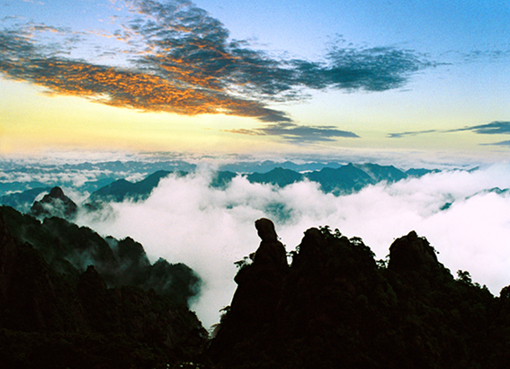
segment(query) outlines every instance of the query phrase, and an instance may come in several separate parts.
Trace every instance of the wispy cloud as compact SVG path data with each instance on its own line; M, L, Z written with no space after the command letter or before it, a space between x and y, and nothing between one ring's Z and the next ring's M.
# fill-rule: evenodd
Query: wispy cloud
M359 136L352 132L340 130L333 126L304 126L286 122L288 123L276 123L270 124L265 127L250 130L246 129L241 129L229 130L228 132L251 135L256 135L279 136L286 140L297 143L301 143L325 141L334 141L335 138L343 137L344 138L359 138Z
M484 146L506 146L510 148L510 140L504 140L506 141L502 141L494 143L486 143L480 145Z
M422 131L410 131L398 133L389 133L388 136L390 138L401 138L407 136L414 136L418 135L431 133L438 132L437 130L424 130Z
M478 134L510 134L510 122L506 121L495 121L490 123L462 128L453 130L445 131L448 132L471 131Z
M413 136L431 133L444 133L467 132L472 132L477 134L488 135L493 135L510 134L510 122L506 121L495 121L490 123L472 126L449 130L434 130L412 131L397 133L389 133L387 138L401 138L407 136ZM480 145L489 145L510 146L510 141L501 141L503 142L491 143L485 143Z
M270 124L258 130L259 134L275 135L279 132L289 139L302 140L329 140L335 137L356 137L353 133L340 131L330 127L311 127L291 125L292 119L283 111L269 108L267 104L307 98L306 89L326 89L380 91L397 88L406 84L412 74L434 65L422 55L412 50L404 50L391 47L356 48L352 47L344 48L339 44L331 46L321 62L273 56L266 52L254 49L247 41L230 39L229 32L221 22L187 0L178 0L162 2L153 0L125 0L133 15L110 37L129 45L128 56L129 66L104 65L95 60L72 58L68 50L71 42L75 48L80 47L80 38L68 39L66 45L55 43L51 45L33 37L38 32L71 32L60 28L43 25L28 26L16 25L0 31L0 71L6 77L29 82L44 87L51 93L81 96L103 104L146 111L161 111L187 115L206 114L223 114L254 118ZM108 54L108 49L102 51L102 55Z

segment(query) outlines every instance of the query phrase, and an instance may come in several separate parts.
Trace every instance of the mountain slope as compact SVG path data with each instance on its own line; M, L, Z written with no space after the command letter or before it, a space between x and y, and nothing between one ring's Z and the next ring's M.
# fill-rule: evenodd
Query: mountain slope
M31 216L22 214L11 208L3 206L0 210L0 217L4 218L5 226L18 244L28 243L37 250L53 270L73 278L79 273L84 272L89 265L93 265L110 288L127 285L134 285L148 291L153 288L157 293L170 297L175 303L187 306L187 301L199 292L200 284L200 278L188 267L182 264L171 264L162 258L152 266L149 262L142 245L129 238L119 241L111 237L104 239L88 227L80 227L63 219L55 217L45 218L42 223Z
M59 272L45 260L41 251L11 234L13 208L6 212L3 207L0 219L0 361L5 368L96 368L115 369L120 367L131 368L162 368L192 359L200 353L205 343L206 334L197 318L186 306L175 303L170 297L131 286L109 288L94 266L90 265L82 272L69 263L67 273Z
M40 187L14 193L8 195L4 195L0 197L0 205L4 205L12 207L20 211L24 212L28 212L30 208L33 204L35 200L41 193L48 192L51 190L51 187Z
M322 189L325 193L344 194L358 191L367 185L376 183L376 181L369 176L366 172L352 164L346 165L336 169L330 168L325 168L319 171L311 172L306 174L306 178L320 184Z
M284 187L293 183L298 182L303 180L303 175L290 169L286 169L278 167L268 172L264 173L253 173L247 175L247 179L252 183L260 183L276 185L280 187Z

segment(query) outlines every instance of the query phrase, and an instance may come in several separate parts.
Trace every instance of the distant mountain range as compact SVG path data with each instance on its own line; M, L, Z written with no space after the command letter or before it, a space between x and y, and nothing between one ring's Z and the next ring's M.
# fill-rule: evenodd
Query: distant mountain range
M350 164L333 168L329 167L307 172L301 172L281 167L275 168L263 173L258 172L245 174L240 174L229 171L217 171L213 177L210 185L214 187L225 187L238 175L244 175L250 183L270 184L283 187L302 181L307 180L319 183L323 191L337 195L353 193L360 190L366 186L385 181L391 183L411 177L423 176L434 171L425 169L417 170L402 171L393 166L382 166L375 164L367 164L359 165ZM157 185L161 179L173 173L169 171L158 171L135 183L121 179L113 182L107 186L101 188L90 195L90 202L100 201L115 201L120 202L126 199L137 200L146 199ZM177 172L178 176L186 176L187 172Z
M272 168L266 172L238 172L227 170L219 170L215 172L211 180L210 186L217 188L228 186L232 179L239 175L245 176L249 182L254 183L268 184L283 187L306 180L318 183L323 192L338 195L350 194L358 191L369 185L373 185L382 182L392 183L412 177L419 177L440 170L418 169L411 169L403 171L393 166L383 166L375 164L353 164L341 165L337 163L319 164L295 164L291 162L285 162L280 166L274 167L275 162L262 162L252 166L261 169ZM97 209L103 202L121 202L127 199L134 201L146 200L150 194L159 184L162 179L172 174L179 176L186 176L191 172L160 169L147 176L142 180L135 182L122 178L107 182L103 178L95 186L87 185L93 190L85 203L86 207L90 210ZM23 212L27 212L31 208L34 201L44 193L49 192L50 187L38 187L33 189L7 194L0 197L0 204L11 206ZM117 169L125 169L127 164L113 162L110 166ZM246 166L232 164L223 168L239 169L246 169ZM95 166L83 164L83 170L91 170Z
M151 161L113 161L105 162L52 165L46 164L29 165L12 161L4 161L0 159L0 196L6 195L13 192L21 192L26 190L44 187L72 187L82 192L91 193L118 179L126 179L130 181L159 171L184 172L194 172L198 165L181 160ZM282 162L268 161L235 161L237 162L220 164L216 169L221 172L230 172L243 174L258 173L266 173L278 167L299 172L316 171L326 168L338 168L345 165L337 162L326 162L316 161L300 163L296 163L289 161Z

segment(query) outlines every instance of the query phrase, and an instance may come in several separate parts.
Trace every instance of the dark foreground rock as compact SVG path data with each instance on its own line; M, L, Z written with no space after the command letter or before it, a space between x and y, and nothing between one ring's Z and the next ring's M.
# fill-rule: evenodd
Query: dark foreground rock
M78 227L58 218L47 218L42 222L2 206L0 215L0 364L10 368L203 368L220 369L255 368L301 369L316 368L434 368L438 369L473 368L501 369L510 367L510 286L503 289L499 297L494 297L488 289L473 282L468 272L458 270L456 279L438 260L437 253L427 240L413 231L392 243L388 261L376 260L370 248L359 238L348 238L326 227L308 229L296 251L291 253L292 263L287 265L286 252L270 219L260 219L255 223L261 242L256 252L242 262L235 278L238 287L211 342L195 315L186 306L187 298L193 295L187 268L179 264L171 280L176 282L172 290L148 286L162 285L170 270L167 261L161 260L151 266L142 246L130 238L123 240L103 239L89 229ZM84 265L85 255L96 264Z
M457 280L437 259L435 250L426 239L413 232L396 240L390 248L389 262L375 261L373 252L358 238L349 239L327 228L309 228L293 256L292 265L272 275L280 280L271 282L275 289L267 288L264 277L256 277L258 249L252 264L241 267L236 278L238 287L231 304L225 311L217 336L213 339L208 352L214 366L218 368L448 368L505 368L510 364L510 287L503 289L501 297L496 298L484 287L472 282L468 273L459 271ZM244 279L244 274L254 275L249 288ZM273 308L267 310L268 298ZM262 288L269 292L264 296Z
M186 300L175 299L176 294L163 290L159 293L153 288L146 289L119 279L116 286L110 287L94 265L90 265L83 270L62 256L70 257L72 248L79 248L79 244L62 244L63 238L51 238L41 223L33 218L19 214L12 209L1 208L0 219L0 362L3 368L168 368L196 357L200 354L206 342L207 334L195 314L188 309ZM160 261L152 274L142 247L131 240L119 242L115 250L107 249L107 244L94 244L94 234L89 230L84 233L67 224L63 229L82 237L88 236L83 244L96 245L88 253L90 262L95 250L99 268L106 270L106 265L115 266L115 262L122 262L133 271L145 270L158 282L168 276L166 262ZM14 234L10 229L20 225L36 242L38 237L50 237L39 242L37 248ZM148 284L148 278L137 276ZM106 274L112 283L113 274Z

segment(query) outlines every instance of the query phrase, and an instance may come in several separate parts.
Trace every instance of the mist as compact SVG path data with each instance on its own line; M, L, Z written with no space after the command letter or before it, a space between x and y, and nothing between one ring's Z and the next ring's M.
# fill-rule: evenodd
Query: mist
M89 226L103 235L110 235L119 239L129 236L142 243L152 262L162 256L172 263L183 262L195 270L204 281L200 295L191 305L206 328L219 321L220 309L230 304L236 285L233 279L237 270L234 263L257 249L260 241L254 227L254 220L266 216L274 221L278 233L288 252L294 250L307 228L328 225L348 237L361 237L376 255L376 259L385 259L393 240L413 230L425 237L439 253L438 258L455 276L458 269L469 271L474 281L486 286L497 296L501 288L510 284L510 193L503 191L486 191L497 187L501 189L510 188L510 165L499 164L474 171L447 171L401 181L393 184L381 183L367 187L358 193L342 196L322 193L318 184L306 181L280 188L270 185L252 184L244 177L238 176L224 189L209 187L213 172L204 167L185 177L170 176L162 180L146 201L138 202L110 203L100 216L80 213L77 223Z

